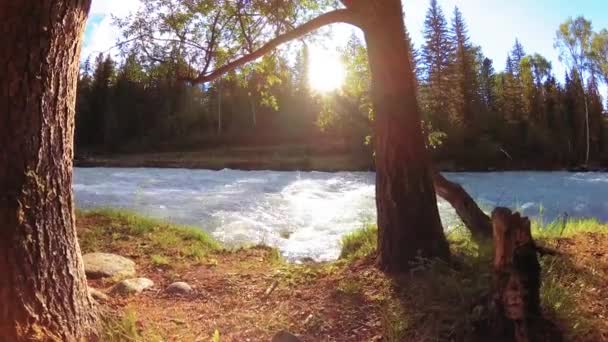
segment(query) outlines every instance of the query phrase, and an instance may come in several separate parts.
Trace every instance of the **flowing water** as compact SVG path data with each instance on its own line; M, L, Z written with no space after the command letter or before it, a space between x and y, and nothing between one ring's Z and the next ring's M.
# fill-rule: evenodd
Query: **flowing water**
M126 208L139 213L178 223L198 226L213 234L219 240L229 245L237 245L262 243L278 247L284 256L291 260L310 258L318 261L336 259L339 253L341 236L375 220L374 174L362 172L327 173L311 172L242 171L228 170L217 171L201 170L139 168L127 169L101 168L77 168L73 185L77 206L86 209L100 207ZM502 206L516 208L529 216L550 221L566 214L570 217L594 217L608 222L608 173L527 172L496 172L492 173L446 173L448 178L462 184L484 209ZM444 200L438 202L443 225L448 229L460 223L456 214Z

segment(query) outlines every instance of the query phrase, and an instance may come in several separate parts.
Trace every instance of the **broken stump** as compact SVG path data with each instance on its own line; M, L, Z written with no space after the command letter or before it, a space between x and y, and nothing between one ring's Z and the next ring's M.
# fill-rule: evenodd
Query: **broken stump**
M531 227L529 219L511 211L505 208L496 208L492 214L492 219L494 250L492 299L494 310L492 319L495 331L505 337L509 337L518 342L527 342L532 340L530 329L531 323L540 317L540 288L541 284L539 263L535 244L531 234Z

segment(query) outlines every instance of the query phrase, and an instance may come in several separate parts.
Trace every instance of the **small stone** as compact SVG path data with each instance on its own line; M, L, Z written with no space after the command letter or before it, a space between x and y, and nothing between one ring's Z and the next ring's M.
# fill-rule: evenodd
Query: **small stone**
M124 280L117 284L111 289L110 293L112 294L127 295L138 294L151 287L154 286L154 282L152 280L145 278L135 278L129 279Z
M94 299L98 302L106 302L109 298L106 294L101 291L94 288L89 288L89 293L93 299Z
M83 256L84 266L85 264L85 272L88 278L95 279L108 277L119 278L126 278L135 276L136 272L135 267L135 263L129 259L118 255L106 253L90 253Z
M302 342L299 338L292 334L288 332L284 331L280 331L276 334L275 334L271 341L272 342Z
M190 294L193 290L192 288L188 283L184 282L174 282L167 287L166 292L170 294L185 295Z

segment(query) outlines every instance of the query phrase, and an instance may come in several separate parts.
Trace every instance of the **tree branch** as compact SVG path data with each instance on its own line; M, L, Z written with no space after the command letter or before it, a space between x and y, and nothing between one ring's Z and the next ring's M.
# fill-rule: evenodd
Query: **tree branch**
M195 84L200 84L210 82L218 78L224 74L261 57L283 44L296 39L320 28L324 26L336 23L347 23L356 26L360 26L352 12L346 9L341 9L326 13L284 34L280 35L273 39L257 50L251 53L241 57L219 68L208 74L203 72L194 78L183 77L179 79Z

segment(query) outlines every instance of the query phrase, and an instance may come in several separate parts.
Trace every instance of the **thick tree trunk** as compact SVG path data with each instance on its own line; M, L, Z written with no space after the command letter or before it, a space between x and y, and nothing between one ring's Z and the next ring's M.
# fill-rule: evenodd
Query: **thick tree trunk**
M221 137L222 131L222 85L221 81L222 80L218 81L218 118L217 135Z
M256 127L257 129L257 120L256 105L255 100L251 96L249 100L250 101L250 105L252 117L252 122L254 130Z
M349 5L359 14L367 44L372 78L372 95L375 112L376 160L376 198L378 218L378 239L379 267L388 272L401 272L409 268L418 256L448 258L449 250L439 216L431 172L430 161L426 151L415 93L414 76L409 67L401 1L397 0L371 1L358 0Z
M72 191L72 171L74 111L81 39L91 0L48 0L22 1L0 0L0 35L2 39L0 56L0 341L48 340L75 341L88 339L94 334L95 318L92 302L89 296L74 224Z
M482 211L473 199L464 189L461 185L450 181L438 172L435 172L433 177L435 189L438 196L449 202L470 232L474 240L479 243L483 243L489 241L492 237L492 226L490 218Z
M495 308L493 321L495 326L491 329L500 336L508 337L517 342L531 341L531 326L540 315L540 288L541 284L539 263L536 248L531 233L529 220L505 208L496 208L492 214L493 234L495 250L494 264L493 307Z

